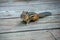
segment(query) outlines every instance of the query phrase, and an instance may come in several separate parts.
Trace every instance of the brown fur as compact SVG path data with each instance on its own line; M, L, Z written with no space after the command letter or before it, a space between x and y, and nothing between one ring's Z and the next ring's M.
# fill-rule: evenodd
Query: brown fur
M26 14L23 20L24 22L25 20L26 24L30 23L32 20L34 22L39 20L39 15L37 14L33 14L35 15L30 16L27 14ZM32 18L32 16L33 16L33 17Z
M27 25L28 24L31 22L35 22L39 20L41 18L43 18L47 16L50 16L52 14L50 12L46 12L40 13L38 14L33 12L29 12L23 11L22 15L21 13L21 18L23 19L23 23L24 21Z

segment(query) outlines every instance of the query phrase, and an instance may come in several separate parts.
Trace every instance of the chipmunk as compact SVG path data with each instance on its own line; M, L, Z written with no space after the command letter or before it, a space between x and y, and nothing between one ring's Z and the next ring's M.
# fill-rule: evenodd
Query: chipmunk
M31 23L29 22L34 22L40 20L38 19L43 18L47 16L50 16L52 14L50 12L46 12L40 13L38 14L33 12L29 12L23 11L22 15L21 13L21 18L24 20L21 20L27 24Z

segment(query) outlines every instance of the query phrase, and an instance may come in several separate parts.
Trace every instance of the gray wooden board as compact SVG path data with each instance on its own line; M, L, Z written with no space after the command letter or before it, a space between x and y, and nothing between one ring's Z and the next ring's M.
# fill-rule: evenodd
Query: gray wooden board
M60 40L60 29L58 30L49 30L50 34L51 32L57 40Z
M58 16L54 15L56 16L52 16L55 14L60 14L60 2L59 1L57 2L49 2L45 3L47 2L43 3L45 2L41 3L39 2L41 1L36 1L38 2L27 2L29 3L25 2L20 2L6 3L1 3L0 6L0 18L4 18L15 17L20 17L20 13L21 14L23 10L26 11L32 11L37 13L46 11L50 11L53 15L51 16L45 17L47 18L39 19L41 20L36 23L33 23L26 25L21 24L20 22L20 18L14 19L0 19L0 32L5 32L12 31L16 31L29 30L40 29L53 28L60 28L60 16L56 15ZM20 5L20 3L21 3L21 4Z
M60 1L60 0L0 0L0 3L11 2L19 2L24 1L22 2L26 1L24 2L35 1L46 2L51 2Z
M45 18L43 18L36 22L28 24L29 25L22 24L20 19L19 18L15 19L0 19L0 32L11 32L16 31L29 30L42 29L55 28L60 28L60 16L54 15L56 16L49 16Z
M22 33L24 32L14 33L4 34L0 34L0 40L55 40L55 38L51 35L52 34L46 31L34 31L32 32L26 32Z
M57 40L60 40L59 32L60 30L59 31L53 30L53 31L51 30L51 31L46 31L46 30L43 31L40 30L39 31L31 31L31 32L15 32L15 33L7 33L7 34L4 34L4 32L24 31L24 30L49 29L49 28L60 28L60 15L52 15L52 16L48 16L48 17L39 20L37 23L36 22L26 25L20 23L21 19L20 18L16 18L16 19L15 18L14 19L0 19L0 40L55 40L55 38L54 37L55 36L57 38ZM44 1L42 0L41 1L43 1L43 3L42 2L40 3L40 1L37 2L29 2L27 3L27 2L25 2L23 3L22 1L20 5L19 2L18 3L2 3L2 4L0 4L0 18L10 18L10 17L19 17L22 11L25 10L25 11L33 11L33 12L38 12L39 13L39 12L48 11L52 12L52 14L60 14L60 2L59 1L54 1L54 2L50 0L49 0L49 3L46 3L47 0ZM51 35L51 33L54 34L54 36ZM56 36L56 35L58 35ZM2 0L3 1L3 0ZM45 3L44 2L45 2ZM18 5L17 4L18 4ZM23 6L24 6L24 7ZM51 32L51 33L50 33Z
M51 33L57 38L59 38L60 36L60 29L58 30L50 30Z

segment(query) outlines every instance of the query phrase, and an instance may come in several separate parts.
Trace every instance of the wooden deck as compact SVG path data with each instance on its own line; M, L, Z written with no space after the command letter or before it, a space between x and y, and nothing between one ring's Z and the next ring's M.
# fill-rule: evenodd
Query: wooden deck
M20 2L6 3L1 3L0 6L0 40L60 40L60 2L58 1L50 1L46 3L46 1L44 1L40 3L40 1L37 1L33 2L27 2L29 3L25 2L21 2L19 3ZM32 23L31 23L27 25L21 23L20 15L24 9L24 11L32 11L38 13L48 11L52 13L52 15L41 19L39 21Z

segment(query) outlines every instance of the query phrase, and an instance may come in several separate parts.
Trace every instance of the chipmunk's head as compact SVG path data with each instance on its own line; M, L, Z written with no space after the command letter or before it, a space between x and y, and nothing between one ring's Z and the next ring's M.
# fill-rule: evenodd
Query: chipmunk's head
M29 16L28 12L24 11L23 11L21 15L21 17L23 20L22 21L26 23L28 23L30 17Z

